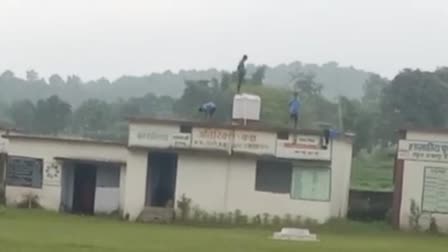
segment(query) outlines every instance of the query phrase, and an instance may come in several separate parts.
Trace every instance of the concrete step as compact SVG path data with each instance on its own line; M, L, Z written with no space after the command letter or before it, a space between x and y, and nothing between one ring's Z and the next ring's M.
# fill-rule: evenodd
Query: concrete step
M138 219L143 222L170 222L173 220L174 216L174 210L173 208L153 207L145 207L141 213Z

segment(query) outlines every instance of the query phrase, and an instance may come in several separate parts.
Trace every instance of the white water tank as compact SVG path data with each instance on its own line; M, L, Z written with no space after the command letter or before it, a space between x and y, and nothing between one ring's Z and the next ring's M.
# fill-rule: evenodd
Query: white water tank
M242 93L244 94L237 94L234 96L233 103L233 108L232 119L237 120L260 120L261 101L260 97L256 95L248 94Z

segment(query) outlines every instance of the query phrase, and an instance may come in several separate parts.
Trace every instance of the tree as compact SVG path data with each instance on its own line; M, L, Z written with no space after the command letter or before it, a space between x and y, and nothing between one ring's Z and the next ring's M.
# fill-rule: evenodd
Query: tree
M15 74L11 71L9 70L5 70L7 71L4 71L0 77L2 79L8 80L9 79L15 78Z
M423 72L419 70L414 70L406 69L398 74L384 90L381 106L383 117L383 121L387 122L386 128L389 128L386 138L392 139L393 131L399 128L418 127L424 128L439 127L445 127L447 122L447 116L446 112L448 108L448 90L447 83L443 82L436 74L429 72Z
M307 73L299 72L300 73L296 73L292 74L292 80L294 84L294 88L299 94L303 99L303 97L316 96L320 96L323 86L315 81L315 75L311 73Z
M82 83L82 82L81 78L75 75L72 75L67 77L67 82L66 80L67 85L81 85Z
M63 101L58 97L58 96L54 95L44 100L40 100L37 102L35 116L35 129L37 132L44 133L56 134L60 132L65 129L69 122L71 118L71 105Z
M54 74L50 76L49 80L49 84L52 86L62 86L66 83L65 82L62 78L62 77L57 74Z
M220 86L222 90L227 90L229 89L232 78L232 75L231 74L227 72L223 72L222 74Z
M26 80L31 83L32 82L34 82L38 80L39 78L39 76L37 72L33 70L28 70L30 71L26 71Z
M263 66L259 66L252 75L252 77L251 79L253 84L256 85L262 85L265 77L266 68L267 68L264 64Z
M9 114L15 125L15 127L26 131L31 131L33 130L35 114L35 107L33 103L29 100L19 100L21 101L16 101L12 103L9 110Z
M73 126L74 130L82 133L86 131L91 132L97 132L106 129L108 125L114 122L114 120L111 112L110 105L103 101L96 99L89 99L82 104L75 112L73 118Z

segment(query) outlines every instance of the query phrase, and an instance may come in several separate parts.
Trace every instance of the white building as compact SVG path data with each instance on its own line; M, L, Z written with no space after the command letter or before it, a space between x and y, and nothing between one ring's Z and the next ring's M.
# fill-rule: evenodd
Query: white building
M441 231L448 232L448 130L444 129L441 130L401 130L400 135L395 166L394 179L395 186L393 208L393 219L395 226L404 229L410 229L414 227L410 223L410 217L415 216L411 212L411 204L413 200L422 214L419 220L419 227L428 230L432 217Z
M12 134L5 136L10 140L6 193L7 202L11 205L18 204L29 191L38 195L40 204L47 209L86 212L111 212L117 210L132 221L138 218L143 212L154 208L169 207L183 195L191 199L193 205L210 213L225 213L238 210L249 216L266 213L282 217L287 214L323 222L332 217L345 217L347 210L351 167L352 145L350 136L343 135L329 140L328 145L324 144L323 130L293 130L256 126L225 125L211 123L146 119L134 119L130 121L128 146L113 142L95 141L83 139L46 137Z

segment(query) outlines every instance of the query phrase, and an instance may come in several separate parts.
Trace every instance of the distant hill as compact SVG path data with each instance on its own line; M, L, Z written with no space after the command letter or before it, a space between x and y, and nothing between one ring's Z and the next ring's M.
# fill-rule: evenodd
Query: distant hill
M184 88L184 80L220 79L223 72L215 69L208 70L184 70L174 73L167 71L163 73L154 73L143 76L123 76L112 82L104 78L93 81L82 81L78 76L70 76L66 79L56 75L51 78L45 79L38 78L36 73L34 77L26 80L15 77L13 72L5 71L0 77L0 102L11 102L15 100L28 99L35 101L56 94L76 107L85 100L91 98L96 98L111 101L133 97L140 97L147 93L151 93L162 96L180 97ZM301 71L315 73L317 81L324 85L323 94L328 97L334 97L340 94L353 98L361 97L363 85L370 73L350 67L342 67L334 62L321 65L309 64L303 64L299 62L289 64L284 64L273 67L267 67L264 81L265 85L285 88L291 86L291 73ZM248 64L248 76L254 72L257 66Z

